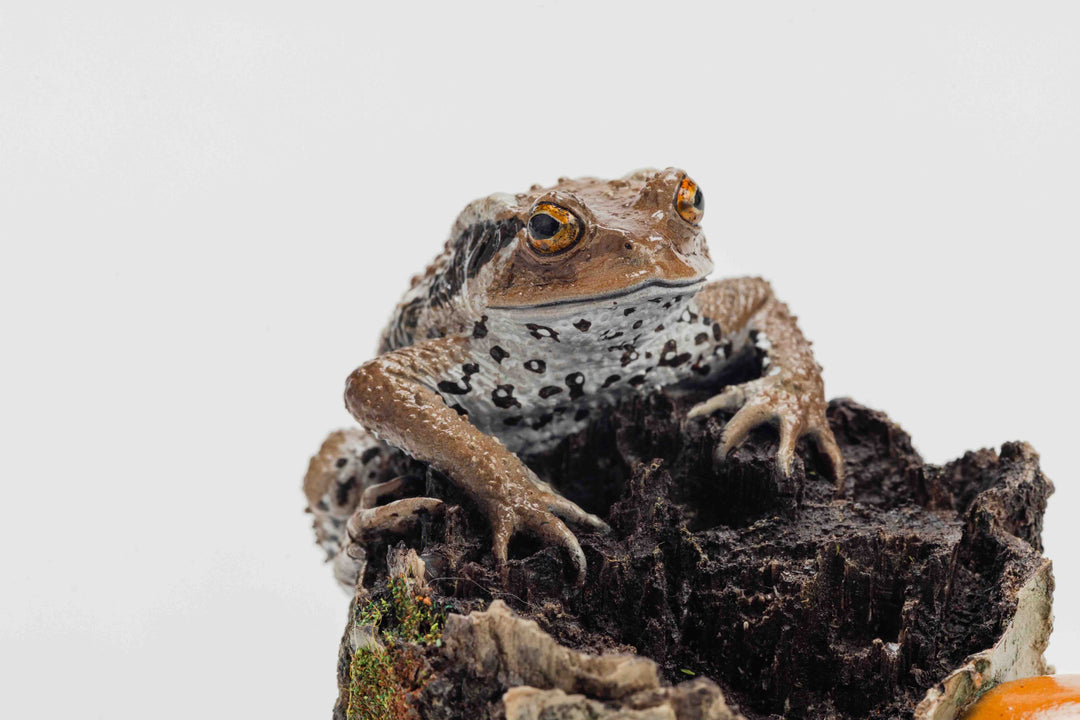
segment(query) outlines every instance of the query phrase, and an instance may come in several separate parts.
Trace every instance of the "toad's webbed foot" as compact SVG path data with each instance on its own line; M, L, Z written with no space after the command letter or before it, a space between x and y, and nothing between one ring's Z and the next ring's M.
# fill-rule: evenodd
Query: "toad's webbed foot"
M802 436L810 436L828 460L838 491L842 490L844 481L844 464L842 455L825 415L826 406L820 377L781 371L740 385L731 386L712 398L697 405L690 410L687 417L692 418L709 415L719 410L737 411L724 428L722 440L717 452L717 458L722 459L744 440L753 429L765 423L775 423L779 429L779 447L777 453L777 462L785 475L789 475L797 443Z

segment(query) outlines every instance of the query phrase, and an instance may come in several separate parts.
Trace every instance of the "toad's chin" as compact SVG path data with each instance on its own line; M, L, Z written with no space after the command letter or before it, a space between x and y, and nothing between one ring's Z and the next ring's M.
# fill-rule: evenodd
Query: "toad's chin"
M600 294L578 297L565 297L550 301L521 305L491 305L488 309L513 312L520 310L548 310L557 311L564 308L571 309L587 305L602 305L609 301L617 301L625 298L638 297L645 299L664 297L671 295L693 295L705 284L705 277L675 280L652 279L633 285Z

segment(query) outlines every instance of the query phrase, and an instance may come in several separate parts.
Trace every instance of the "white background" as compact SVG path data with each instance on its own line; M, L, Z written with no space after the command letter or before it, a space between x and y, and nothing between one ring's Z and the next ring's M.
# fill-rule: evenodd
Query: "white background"
M1077 311L1074 246L1080 238L1080 5L1065 3L970 4L762 3L467 4L355 3L199 7L194 3L57 6L10 2L0 10L0 426L3 499L0 503L0 716L16 718L328 717L335 692L335 662L347 604L312 542L298 483L326 431L350 422L340 399L345 375L372 354L378 332L408 281L437 252L458 209L475 197L575 175L615 176L641 166L682 165L702 184L709 202L704 224L720 275L762 273L794 308L826 371L827 390L890 412L931 462L1017 438L1033 442L1056 486L1044 534L1057 574L1057 627L1048 655L1061 671L1080 672L1080 554L1076 553Z

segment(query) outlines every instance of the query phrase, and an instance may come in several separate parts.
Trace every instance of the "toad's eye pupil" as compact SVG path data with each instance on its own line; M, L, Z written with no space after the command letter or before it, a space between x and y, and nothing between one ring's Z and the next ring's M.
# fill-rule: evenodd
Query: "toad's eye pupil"
M703 194L701 190L697 188L693 201L693 207L699 211L703 211L705 202Z
M561 223L549 214L545 213L538 213L533 215L529 222L529 229L534 238L541 239L548 239L554 236L560 229Z

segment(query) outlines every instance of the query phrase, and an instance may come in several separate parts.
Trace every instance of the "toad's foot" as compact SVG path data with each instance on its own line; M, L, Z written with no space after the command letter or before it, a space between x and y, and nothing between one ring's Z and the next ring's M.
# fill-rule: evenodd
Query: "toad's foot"
M361 503L345 525L346 536L343 548L334 559L334 571L336 579L348 590L352 589L365 571L368 548L377 543L385 542L409 532L425 517L441 515L445 509L444 503L437 498L419 497L398 498L408 487L417 483L418 479L410 477L399 477L370 487L362 495Z
M494 558L504 582L508 576L507 566L509 541L517 532L527 532L544 542L554 542L568 549L580 584L585 578L585 558L574 535L557 516L597 528L605 527L602 521L553 491L496 437L484 433L432 390L432 373L442 373L461 367L473 367L467 337L441 337L422 342L381 355L353 372L346 384L346 405L357 420L385 442L443 473L476 504L492 526ZM381 489L371 495L384 496Z
M508 493L493 506L489 504L488 518L493 529L493 554L504 585L508 583L508 554L509 542L516 533L524 531L546 544L560 545L567 551L574 567L576 584L580 586L584 583L586 575L586 560L576 536L564 523L563 519L601 531L609 530L607 524L598 517L585 511L550 488L548 484L533 477L530 485L518 485L515 493Z
M780 439L776 459L785 475L789 476L797 442L803 435L810 436L828 459L838 492L842 492L844 485L844 463L842 455L825 415L826 405L820 378L800 376L794 373L781 371L740 385L730 386L719 394L693 407L687 415L688 419L710 415L719 410L738 410L724 428L721 444L717 451L718 458L726 457L731 450L742 442L753 429L762 424L775 422L779 427Z
M508 576L508 549L510 540L518 531L530 534L543 542L561 545L566 549L574 566L578 584L583 583L585 575L585 558L577 539L560 518L599 530L608 530L606 523L560 495L547 484L527 471L523 475L532 483L514 484L515 492L507 492L504 497L488 498L485 507L493 531L493 553L504 584ZM445 511L443 500L427 497L400 497L417 487L419 479L410 477L400 477L369 487L363 494L360 506L347 522L348 543L341 559L341 575L354 580L367 557L367 548L411 531L423 517L439 515Z
M387 504L387 502L416 494L423 489L424 484L421 478L411 475L395 477L387 481L375 484L366 488L360 498L359 508L364 509L373 508L377 506Z
M444 504L440 499L424 497L415 497L391 501L387 504L373 508L360 508L349 520L346 526L350 544L369 545L388 536L405 534L418 524L422 517L440 515L444 510Z

